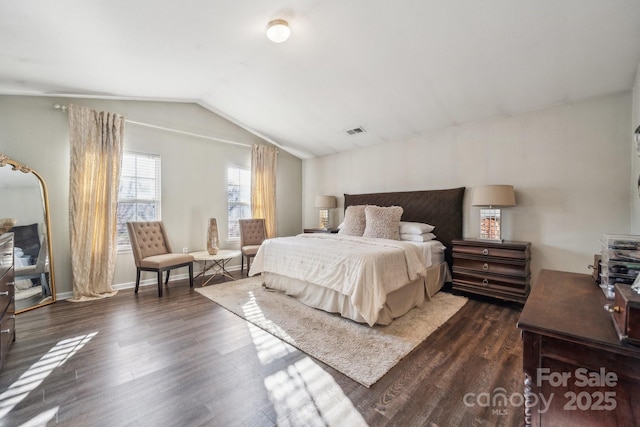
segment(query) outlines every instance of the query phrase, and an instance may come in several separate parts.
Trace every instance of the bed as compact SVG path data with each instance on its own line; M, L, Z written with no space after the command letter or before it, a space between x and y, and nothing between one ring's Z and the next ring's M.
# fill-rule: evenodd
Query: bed
M345 221L349 212L366 206L381 207L372 209L391 211L405 224L432 224L437 240L421 242L395 240L395 237L381 239L355 236L316 233L270 239L263 243L251 267L250 275L261 274L266 289L283 292L312 307L331 312L361 323L386 325L422 303L440 290L444 283L450 281L450 269L452 261L451 240L462 237L462 203L465 188L454 189L362 194L345 194Z

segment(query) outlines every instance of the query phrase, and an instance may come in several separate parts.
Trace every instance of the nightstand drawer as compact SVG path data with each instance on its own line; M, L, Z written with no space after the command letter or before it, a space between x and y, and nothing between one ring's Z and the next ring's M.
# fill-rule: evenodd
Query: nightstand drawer
M528 258L526 251L518 249L507 249L490 247L484 246L485 247L473 246L455 246L452 253L459 253L480 256L497 257L513 259L519 259L523 260Z
M529 285L529 277L515 278L517 277L502 276L477 273L465 271L456 271L454 282L458 284L500 290L521 294L526 290Z
M511 262L507 259L500 260L498 261L494 259L480 259L468 257L462 257L454 253L454 264L453 271L470 270L480 273L486 273L524 277L522 278L530 276L529 267L529 260L523 260Z

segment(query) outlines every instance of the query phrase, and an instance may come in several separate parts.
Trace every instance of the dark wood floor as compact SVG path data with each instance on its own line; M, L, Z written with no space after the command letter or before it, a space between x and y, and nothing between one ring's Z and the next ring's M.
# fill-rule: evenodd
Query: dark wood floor
M517 426L523 424L523 408L490 406L484 399L502 393L511 396L522 391L522 345L516 324L519 314L518 307L473 300L370 388L364 387L331 368L260 330L190 289L185 282L169 283L162 298L158 298L156 286L143 287L137 296L130 290L122 291L115 297L99 301L80 303L60 301L50 306L18 315L17 338L0 378L0 425L136 426L270 426L274 425L467 426Z

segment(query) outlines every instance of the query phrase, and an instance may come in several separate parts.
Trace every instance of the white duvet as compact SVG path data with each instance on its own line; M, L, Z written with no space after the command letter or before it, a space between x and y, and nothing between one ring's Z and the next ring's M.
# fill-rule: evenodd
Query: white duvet
M262 244L252 264L249 275L253 275L264 272L269 272L313 283L331 289L348 296L352 304L369 325L375 324L379 312L386 300L386 295L427 273L421 251L417 246L409 242L316 233L295 236L270 239Z

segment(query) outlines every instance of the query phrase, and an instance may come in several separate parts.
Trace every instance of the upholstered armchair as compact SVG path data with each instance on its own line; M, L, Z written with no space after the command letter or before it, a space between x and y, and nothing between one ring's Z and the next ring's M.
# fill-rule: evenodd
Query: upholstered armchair
M162 298L162 273L166 271L166 275L165 286L168 282L171 269L188 266L189 274L190 287L193 287L193 263L194 259L192 255L172 252L165 230L163 223L159 221L153 222L128 222L127 225L132 249L137 269L135 292L136 294L139 288L141 271L150 271L157 272L158 296Z
M247 274L249 273L250 267L250 259L255 256L260 246L266 238L265 219L252 218L254 219L240 219L239 224L242 256L241 259L241 274L244 269L244 259L247 258Z

